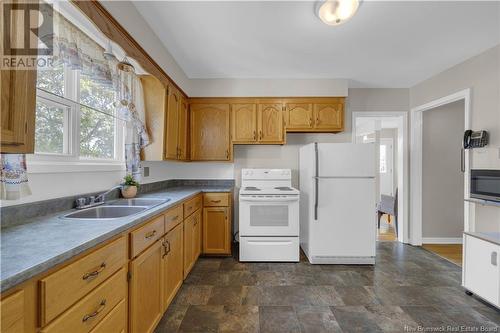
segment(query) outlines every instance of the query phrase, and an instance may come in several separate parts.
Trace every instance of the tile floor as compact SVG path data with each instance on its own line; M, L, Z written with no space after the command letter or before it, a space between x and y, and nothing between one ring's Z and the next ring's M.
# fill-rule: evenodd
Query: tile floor
M239 263L236 258L200 258L157 328L155 333L172 332L399 332L411 332L419 327L436 328L456 332L461 326L480 331L482 327L493 332L500 332L500 312L475 298L466 295L460 286L461 272L459 267L423 249L394 242L379 242L377 248L377 263L375 267L364 266L310 265L304 257L300 263Z

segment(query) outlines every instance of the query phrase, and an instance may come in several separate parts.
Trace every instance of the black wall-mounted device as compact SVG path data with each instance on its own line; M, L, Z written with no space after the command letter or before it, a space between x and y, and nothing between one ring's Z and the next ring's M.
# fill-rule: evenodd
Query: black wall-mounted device
M489 144L488 143L488 132L484 130L478 131L467 130L464 134L463 143L463 148L466 149L479 148L484 147Z

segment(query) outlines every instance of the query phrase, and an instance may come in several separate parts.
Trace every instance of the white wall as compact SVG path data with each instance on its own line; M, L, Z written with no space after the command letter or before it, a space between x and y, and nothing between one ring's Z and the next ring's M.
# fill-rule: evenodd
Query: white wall
M148 183L171 179L234 179L234 164L227 162L188 162L163 161L147 162L142 162L143 167L150 167L150 173L149 177L143 177L142 182L144 183Z
M189 79L170 53L164 46L160 39L156 35L145 20L139 13L131 1L106 1L99 1L105 8L127 31L141 46L175 82L182 89L189 95L190 85Z
M348 80L340 79L190 79L190 97L288 97L295 96L310 97L333 96L347 96L348 92Z
M464 179L460 164L460 156L462 144L461 138L464 130L464 117L465 105L463 100L428 110L423 113L423 125L422 174L423 178L422 187L422 235L424 239L428 237L435 238L461 238L464 227L463 193Z
M490 145L486 148L474 149L472 155L472 168L481 168L500 169L500 45L489 50L428 79L410 89L410 104L412 108L443 97L464 89L471 88L472 99L471 111L472 115L471 119L472 129L484 129L490 132ZM476 230L483 231L500 231L500 209L493 207L476 206L475 213Z
M102 172L78 172L56 173L29 173L28 178L32 195L16 200L9 201L5 200L0 200L0 206L8 206L56 198L100 191L104 191L120 183L125 173L124 171L114 171ZM28 173L29 171L29 162L28 164Z

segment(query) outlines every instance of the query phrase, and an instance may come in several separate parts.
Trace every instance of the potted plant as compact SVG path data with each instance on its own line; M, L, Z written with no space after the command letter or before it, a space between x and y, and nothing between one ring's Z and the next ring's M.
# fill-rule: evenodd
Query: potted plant
M122 184L121 192L123 197L128 199L133 198L135 197L137 193L137 189L139 185L139 183L135 180L131 174L129 174L124 177L124 181Z

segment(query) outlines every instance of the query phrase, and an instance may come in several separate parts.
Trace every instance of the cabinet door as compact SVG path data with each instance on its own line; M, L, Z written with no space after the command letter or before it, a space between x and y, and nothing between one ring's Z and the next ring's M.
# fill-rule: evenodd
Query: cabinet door
M257 141L257 108L256 104L231 104L232 112L232 139L233 143L253 143Z
M129 295L130 309L130 328L132 333L141 333L152 332L160 319L163 313L161 305L161 273L162 251L161 240L159 240L142 254L130 263L131 280L129 285L130 289Z
M194 264L194 250L193 252L194 246L193 242L194 236L194 220L192 215L184 221L184 231L183 235L184 249L184 264L183 271L184 279L187 277L192 268Z
M202 211L201 209L194 213L194 224L193 243L194 245L193 250L194 256L193 261L196 262L200 255L202 250Z
M208 207L203 209L203 253L208 254L231 254L230 248L231 234L229 216L227 207Z
M271 103L269 104L259 104L258 121L258 125L259 129L258 138L259 142L264 143L276 143L280 144L284 142L283 137L283 108L282 104L278 103Z
M0 153L34 153L34 139L36 96L36 70L0 70L0 112L1 116L0 131Z
M287 130L295 130L299 131L312 129L313 125L313 111L312 104L306 103L287 103L285 106L286 126Z
M197 161L214 160L225 161L230 159L230 119L229 104L191 104L190 108L191 136L191 160Z
M166 121L167 105L168 99L167 90L161 82L152 75L145 75L140 78L143 86L145 115L147 127L149 134L150 144L141 150L143 160L148 161L160 161L165 159L165 154L166 150L164 146L166 142L165 138L167 122Z
M165 144L165 158L174 160L178 159L178 116L180 101L180 94L174 87L170 86L169 88L168 95L166 123Z
M164 247L162 257L162 308L164 312L167 309L183 282L183 224L181 223L174 228L165 236L164 243Z
M314 128L317 129L331 131L339 131L343 129L343 103L339 102L323 104L314 104L314 113L315 119Z
M500 246L477 238L465 235L465 255L464 268L465 272L464 281L464 285L467 289L495 305L500 306Z
M189 107L186 98L181 97L179 105L178 120L178 160L189 160L188 143L188 119L189 121L188 115Z

